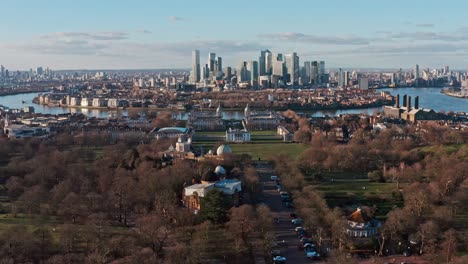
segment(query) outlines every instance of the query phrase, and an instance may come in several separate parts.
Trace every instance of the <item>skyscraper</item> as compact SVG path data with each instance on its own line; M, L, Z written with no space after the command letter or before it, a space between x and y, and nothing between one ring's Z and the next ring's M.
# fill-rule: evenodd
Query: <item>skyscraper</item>
M276 58L274 59L272 63L272 75L278 76L278 77L282 78L285 76L283 56L282 54L277 54Z
M301 76L304 78L305 82L310 83L311 81L311 62L309 61L305 61L304 64L304 76Z
M273 71L273 54L268 50L266 50L265 53L265 75L271 75Z
M2 64L0 67L0 75L1 73L0 77L5 77L5 68Z
M208 55L208 63L207 61L208 67L210 72L214 72L215 71L215 67L216 55L215 53L211 53L211 51Z
M343 75L344 77L343 86L348 86L349 84L349 73L348 71L344 71Z
M299 57L298 57L296 52L293 52L293 53L286 56L286 65L288 73L290 78L290 81L293 85L297 85L299 77Z
M319 63L319 67L318 71L319 77L318 76L319 82L317 83L322 84L329 81L327 76L326 78L325 69L325 61L320 61Z
M220 56L216 57L216 67L215 71L219 74L220 72L221 74L223 70L222 65L222 57L218 57Z
M191 79L192 77L192 82L195 83L199 82L201 78L200 65L200 54L199 50L194 50L192 53L192 74Z
M43 68L41 67L37 67L36 70L36 74L38 75L42 75L43 73Z
M249 78L252 83L252 86L254 86L258 83L258 79L259 69L258 62L256 61L250 61L247 66L248 73L250 74L250 78Z
M246 82L250 81L250 76L247 67L248 62L242 61L244 62L240 62L238 67L237 68L237 77L238 83L242 82Z
M415 74L414 72L415 79L419 79L420 75L419 77L419 66L420 65L416 64L415 69Z

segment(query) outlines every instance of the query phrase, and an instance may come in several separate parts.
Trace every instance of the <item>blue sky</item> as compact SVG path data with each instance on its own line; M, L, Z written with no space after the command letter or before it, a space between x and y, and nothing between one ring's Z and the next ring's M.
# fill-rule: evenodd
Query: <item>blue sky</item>
M1 22L0 27L0 63L11 69L29 69L40 65L58 69L189 68L192 49L199 49L205 62L208 51L213 51L222 56L226 65L237 65L239 61L258 59L259 51L268 48L273 52L288 53L296 50L302 60L325 60L329 67L399 67L408 68L417 63L424 67L441 67L445 65L461 69L468 69L468 21L466 17L468 1L460 0L415 0L411 1L341 0L314 1L310 0L238 0L234 1L190 0L153 1L85 0L13 0L0 3Z

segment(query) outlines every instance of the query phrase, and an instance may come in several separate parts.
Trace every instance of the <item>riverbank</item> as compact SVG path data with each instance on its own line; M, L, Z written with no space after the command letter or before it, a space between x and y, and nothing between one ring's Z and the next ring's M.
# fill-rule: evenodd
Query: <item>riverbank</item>
M388 105L392 105L395 103L392 101L383 101L374 103L358 105L340 105L322 106L306 107L294 105L283 107L276 107L268 108L274 111L285 111L289 110L306 112L321 111L333 111L355 109L363 109L380 107ZM37 100L33 100L33 103L43 106L52 107L56 107L76 109L99 110L105 111L124 110L137 110L174 111L180 112L191 111L175 108L146 107L120 107L116 108L106 107L84 106L55 105L42 105L37 102ZM223 106L223 111L228 112L239 112L244 110L244 108L224 108ZM255 107L249 106L251 110L257 110L264 111L266 108ZM216 111L216 108L206 108L204 109L199 109L202 111Z
M446 90L442 90L441 92L446 95L458 98L461 98L468 99L468 95L465 96L457 93L451 92Z
M21 95L19 94L41 93L48 92L52 89L48 88L41 88L33 89L35 88L30 88L28 89L21 89L17 90L7 89L0 89L0 96Z

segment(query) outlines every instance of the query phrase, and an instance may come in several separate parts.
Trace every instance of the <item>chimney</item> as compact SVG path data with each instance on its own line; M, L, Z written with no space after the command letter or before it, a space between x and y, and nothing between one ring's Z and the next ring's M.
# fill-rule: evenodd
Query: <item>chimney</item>
M417 109L419 109L419 96L415 96L414 108Z
M400 107L400 96L398 93L396 96L396 102L395 107L398 108Z
M405 107L407 106L407 96L406 93L403 97L403 103L402 101L403 107Z
M411 110L411 96L408 96L407 99L407 103L406 108L407 106L407 112L410 112Z

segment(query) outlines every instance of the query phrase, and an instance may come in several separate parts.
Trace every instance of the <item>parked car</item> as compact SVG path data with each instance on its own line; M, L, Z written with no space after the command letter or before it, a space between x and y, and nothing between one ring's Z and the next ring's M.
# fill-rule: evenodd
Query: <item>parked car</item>
M287 208L291 208L291 209L295 208L293 203L291 202L284 202L284 204Z
M320 258L320 254L319 254L314 250L311 248L305 247L304 251L306 255L307 258L315 259Z
M276 264L282 264L286 263L286 258L282 256L277 256L273 257L273 263Z
M303 223L302 219L298 218L294 218L296 219L292 219L291 222L292 224L297 225L301 225Z
M302 242L298 244L298 250L303 250L307 248L310 248L315 249L315 245L311 243L311 238L310 240L310 238L304 238L303 237L304 241L310 242L310 243L306 243Z
M297 217L298 216L294 213L290 213L290 218L292 219L296 219Z
M297 235L300 240L302 237L306 237L307 235L307 234L304 230L300 230L302 231L297 232Z
M278 176L272 176L274 175L270 176L270 180L273 181L277 181L278 180Z
M295 232L297 233L302 230L306 231L304 230L307 230L305 228L298 226L300 227L295 227Z
M304 237L300 239L301 243L304 245L309 244L313 245L312 243L312 239L308 237Z

